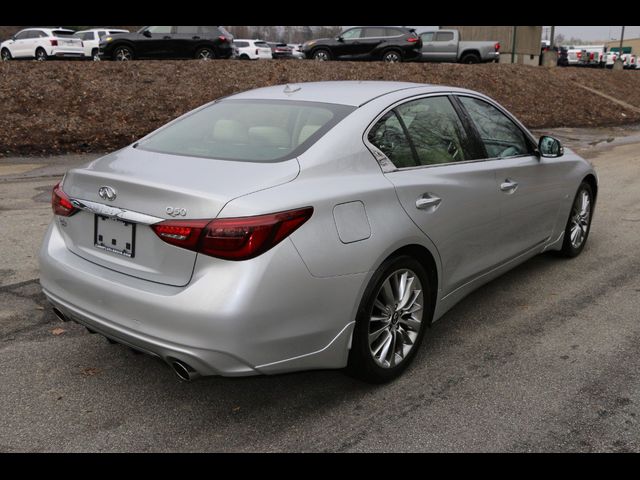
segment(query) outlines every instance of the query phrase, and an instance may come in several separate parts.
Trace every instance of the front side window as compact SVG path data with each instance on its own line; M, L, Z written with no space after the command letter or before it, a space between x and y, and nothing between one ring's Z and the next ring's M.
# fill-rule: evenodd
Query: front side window
M482 100L470 97L460 96L459 99L467 111L479 134L487 152L488 158L500 158L524 155L531 153L529 145L523 132L516 124L495 107Z
M256 100L233 100L229 99L212 104L186 117L139 142L136 148L163 153L227 160L262 162L271 162L294 158L306 150L355 108L349 106L311 102Z
M146 30L153 34L168 34L172 33L172 26L151 26Z
M20 40L28 38L29 31L22 31L15 35L15 40Z
M425 98L409 102L399 106L397 110L407 130L410 139L415 149L419 165L428 165L448 163L468 160L472 158L470 146L463 126L449 99L445 96Z
M198 32L198 26L176 26L176 33L179 34L197 34Z
M346 40L356 39L361 38L361 35L362 29L358 28L357 29L353 29L346 31L342 34L342 38Z

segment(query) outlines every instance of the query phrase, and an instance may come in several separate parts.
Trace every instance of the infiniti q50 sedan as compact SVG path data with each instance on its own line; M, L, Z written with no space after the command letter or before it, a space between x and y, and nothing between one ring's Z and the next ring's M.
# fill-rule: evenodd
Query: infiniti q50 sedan
M472 290L543 251L554 250L572 258L581 253L587 240L598 188L597 177L591 165L549 136L538 140L500 104L479 93L457 88L398 82L320 82L262 88L220 99L185 115L123 149L68 172L52 193L53 218L40 253L42 287L59 318L75 321L113 341L162 358L184 381L207 375L238 376L343 367L353 375L370 382L385 382L398 376L413 359L429 326Z

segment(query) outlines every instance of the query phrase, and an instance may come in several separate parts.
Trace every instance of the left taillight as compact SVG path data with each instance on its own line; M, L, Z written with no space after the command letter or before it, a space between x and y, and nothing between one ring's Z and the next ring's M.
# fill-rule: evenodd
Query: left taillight
M495 52L499 52L501 47L501 46L499 42L497 42L496 44L495 42L494 48Z
M62 190L59 183L53 188L52 195L52 207L54 214L60 216L69 217L75 214L79 210L73 206L69 198Z
M239 261L254 258L271 249L295 231L310 218L313 212L313 206L299 209L258 216L207 220L168 220L151 226L158 237L170 244L210 256L230 260Z

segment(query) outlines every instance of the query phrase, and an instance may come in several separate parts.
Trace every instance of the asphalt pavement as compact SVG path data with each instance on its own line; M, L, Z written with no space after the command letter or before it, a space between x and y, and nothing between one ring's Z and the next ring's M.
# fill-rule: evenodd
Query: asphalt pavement
M211 377L191 383L181 383L163 363L115 345L75 324L59 322L51 313L38 286L37 252L51 216L50 191L65 170L99 155L0 159L0 452L245 451L249 452L494 451L640 451L640 151L640 127L610 129L558 129L551 132L594 162L600 178L600 189L589 241L581 256L569 261L550 254L540 255L471 294L431 328L412 366L395 382L381 386L366 385L337 371L317 371L276 376L233 379Z

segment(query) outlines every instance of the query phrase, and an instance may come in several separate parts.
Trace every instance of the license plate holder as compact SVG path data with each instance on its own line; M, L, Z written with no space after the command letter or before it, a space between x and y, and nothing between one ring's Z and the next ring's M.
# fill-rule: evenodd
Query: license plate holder
M131 258L135 258L135 242L136 224L121 220L117 218L100 215L95 215L94 242L95 247L124 257Z

